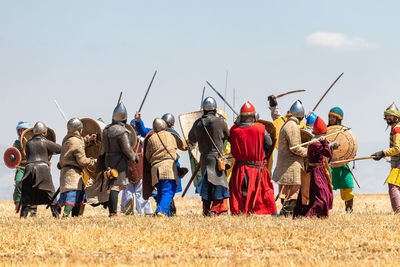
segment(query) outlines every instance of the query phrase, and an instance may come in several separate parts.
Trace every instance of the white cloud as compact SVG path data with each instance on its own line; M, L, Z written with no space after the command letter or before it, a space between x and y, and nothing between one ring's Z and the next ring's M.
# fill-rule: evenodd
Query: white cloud
M341 33L327 32L316 32L309 35L306 39L307 43L312 46L319 46L337 50L348 50L369 49L376 48L377 44L369 42L362 38L358 37L352 37Z

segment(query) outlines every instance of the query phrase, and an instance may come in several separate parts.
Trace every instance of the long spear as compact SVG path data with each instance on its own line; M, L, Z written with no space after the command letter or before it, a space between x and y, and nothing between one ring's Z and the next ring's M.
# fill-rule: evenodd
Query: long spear
M122 92L121 90L120 94L117 104L121 104L120 103L122 96Z
M289 148L290 150L303 146L319 141L319 139L314 139L312 140L311 140L307 142L299 144ZM350 128L345 128L347 129L343 129L338 131L324 136L325 138L336 134L350 130Z
M68 121L68 120L65 114L62 110L60 106L56 100L54 98L54 101L59 111L65 120L67 123Z
M151 87L154 79L157 73L157 69L154 73L154 74L149 85L145 95L142 101L139 109L138 112L141 112L141 110L148 94Z
M348 167L348 168L354 180L359 188L360 188L360 186L357 180L354 175L349 166Z
M327 94L335 84L342 76L344 73L344 72L340 74L337 78L331 85L324 94L313 109L312 112L314 112L318 106Z
M203 88L201 102L200 109L201 111L202 107L204 99L205 89L205 85Z
M347 163L353 161L357 161L361 160L370 159L374 158L374 156L368 156L366 157L355 158L344 160L342 160L331 162L330 165L335 164L343 163Z
M182 199L185 196L190 186L197 174L200 168L200 163L198 163L194 171L193 172L191 177L182 194Z
M220 93L207 81L206 82L210 87L223 101L238 117L239 115L233 108Z

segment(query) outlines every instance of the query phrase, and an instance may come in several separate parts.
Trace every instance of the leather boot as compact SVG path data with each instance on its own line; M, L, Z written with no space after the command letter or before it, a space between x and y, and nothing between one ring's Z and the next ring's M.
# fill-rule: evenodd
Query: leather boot
M350 200L346 201L345 202L345 211L348 213L352 213L353 211L353 199Z
M211 201L203 201L203 216L208 216L210 212L211 208Z
M292 215L293 214L293 210L295 206L297 201L296 199L292 199L292 200L285 201L283 204L283 206L279 214L280 216L284 216L287 217Z
M20 216L20 218L26 218L28 216L30 209L30 207L28 206L22 206Z
M170 204L169 209L171 213L171 216L175 216L176 214L176 208L175 203L173 198Z
M115 216L117 215L118 203L118 197L119 191L112 190L110 191L109 202L109 217Z

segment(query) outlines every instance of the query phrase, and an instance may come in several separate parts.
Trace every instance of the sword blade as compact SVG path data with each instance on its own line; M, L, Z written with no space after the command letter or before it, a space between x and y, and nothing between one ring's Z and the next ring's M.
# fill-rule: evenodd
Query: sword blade
M291 91L281 94L280 94L274 97L276 98L280 98L280 97L295 93L305 92L307 90L293 90L295 91Z
M344 73L344 72L340 74L337 78L331 85L324 94L313 109L312 111L313 113L321 102L331 89L342 76Z
M223 101L236 115L236 116L240 116L239 115L233 108L225 99L211 84L207 81L206 82L210 87Z

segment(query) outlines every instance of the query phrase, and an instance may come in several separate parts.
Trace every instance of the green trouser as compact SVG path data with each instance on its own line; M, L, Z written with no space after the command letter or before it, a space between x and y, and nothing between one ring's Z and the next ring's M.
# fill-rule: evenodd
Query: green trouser
M21 199L22 185L22 180L24 173L24 171L20 169L16 171L15 178L15 186L14 190L13 195L14 204L17 205L19 204Z
M71 205L65 205L64 207L63 218L65 218L69 216L72 211L74 207Z

